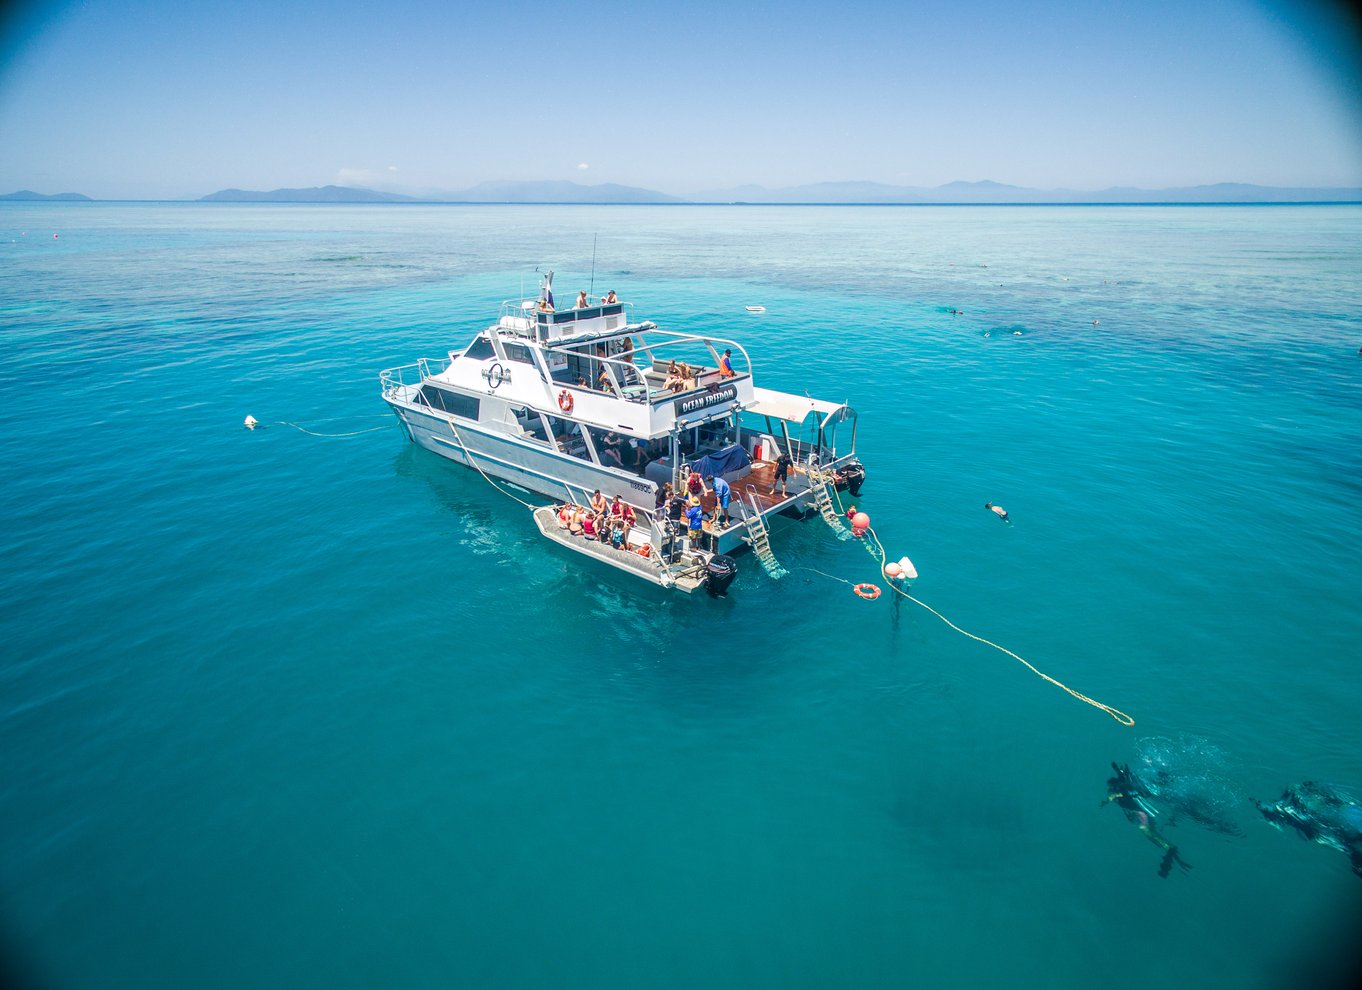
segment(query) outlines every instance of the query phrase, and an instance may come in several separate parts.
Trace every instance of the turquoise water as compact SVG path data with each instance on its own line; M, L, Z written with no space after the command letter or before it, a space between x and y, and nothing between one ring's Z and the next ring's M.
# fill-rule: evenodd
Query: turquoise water
M63 987L416 986L526 987L1303 986L1337 976L1353 951L1362 885L1340 853L1269 829L1247 802L1308 778L1362 791L1362 619L1358 607L1362 448L1362 207L990 208L330 207L3 204L0 208L0 514L5 531L0 622L0 930L9 981ZM676 597L582 565L539 538L524 510L473 474L413 448L391 427L340 440L306 435L387 428L376 373L460 345L547 266L564 297L589 284L596 238L594 291L613 288L665 328L710 328L743 341L765 385L853 401L869 480L860 500L893 558L908 553L921 573L913 594L959 624L1137 720L1127 729L907 602L857 600L843 582L877 578L862 547L835 541L821 522L777 521L774 549L792 576L772 583L749 556L727 600ZM1109 768L1160 738L1214 750L1243 835L1160 822L1193 869L1158 877L1159 852L1103 800ZM983 509L989 499L1011 511L1010 527Z

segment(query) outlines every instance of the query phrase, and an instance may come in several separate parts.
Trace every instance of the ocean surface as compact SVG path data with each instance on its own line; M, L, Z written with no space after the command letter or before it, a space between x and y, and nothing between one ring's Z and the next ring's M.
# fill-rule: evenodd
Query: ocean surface
M846 207L308 206L0 203L0 948L6 985L64 988L305 987L879 988L924 987L1240 988L1328 985L1356 962L1362 885L1342 853L1269 828L1251 804L1307 779L1362 790L1362 207ZM378 371L463 346L511 298L536 291L536 267L555 270L558 296L612 289L666 329L707 329L743 342L764 385L853 403L868 480L859 501L891 555L916 562L915 598L1064 683L1135 718L1128 728L903 598L858 599L845 582L880 580L871 556L815 520L777 520L773 547L790 576L772 582L748 555L727 599L671 595L579 560L538 537L525 509L472 473L411 446L379 399ZM1159 877L1161 851L1104 798L1112 760L1149 769L1150 755L1184 790L1212 802L1224 830L1163 806L1155 823L1191 868Z

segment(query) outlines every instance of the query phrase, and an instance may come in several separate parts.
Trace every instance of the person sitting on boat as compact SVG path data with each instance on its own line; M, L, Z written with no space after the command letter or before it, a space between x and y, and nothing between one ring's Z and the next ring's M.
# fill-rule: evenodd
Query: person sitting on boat
M663 387L668 390L674 392L679 392L682 387L682 378L676 362L673 358L669 362Z
M703 490L703 481L698 471L691 469L688 476L686 485L689 495L696 498L700 495Z
M679 367L682 380L681 387L681 391L689 391L697 388L697 382L695 370L683 362Z
M579 375L577 381L577 386L581 388L590 388L590 384L584 375Z
M625 527L623 521L618 518L612 521L610 543L616 549L620 549L623 545L625 533Z
M589 500L589 504L592 510L596 512L601 512L606 511L608 507L608 502L598 488L592 494Z
M612 384L606 369L602 367L598 377L596 386L599 391L609 394L613 392Z
M621 443L619 436L612 431L608 431L603 438L600 452L602 463L608 462L617 467L623 467L623 462L620 451Z
M568 529L573 513L573 505L570 503L564 503L559 509L556 515L558 528Z
M584 529L585 513L580 509L575 509L570 520L568 529L571 535L578 536L583 535Z
M632 507L627 503L623 503L620 496L616 495L610 505L610 515L612 519L618 519L626 522L632 526L635 519Z
M588 540L597 539L596 518L596 514L588 512L583 514L582 525L582 535Z
M579 292L579 294L573 308L579 309L588 308L590 305L586 292L584 290Z
M731 360L731 349L725 349L725 350L719 361L719 372L721 378L728 378L735 377L735 373L732 367Z
M539 312L550 313L554 312L554 308L551 302L544 298L540 298L538 308Z
M615 290L610 290L602 300L602 303L608 305L613 304L617 304L619 301Z
M597 530L600 542L609 544L611 538L612 526L611 518L608 513L601 513L597 519Z

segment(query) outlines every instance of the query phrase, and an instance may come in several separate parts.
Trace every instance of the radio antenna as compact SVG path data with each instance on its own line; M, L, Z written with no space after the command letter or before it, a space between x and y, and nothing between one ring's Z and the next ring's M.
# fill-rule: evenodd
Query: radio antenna
M593 234L593 252L591 270L591 274L589 290L589 294L594 293L594 270L596 258L596 243L598 234Z

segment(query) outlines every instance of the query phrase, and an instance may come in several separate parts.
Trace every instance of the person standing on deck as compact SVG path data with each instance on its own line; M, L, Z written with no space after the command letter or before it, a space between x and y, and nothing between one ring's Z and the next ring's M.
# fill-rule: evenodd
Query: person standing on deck
M727 527L730 521L729 510L731 495L731 486L722 477L710 475L706 480L714 492L717 503L716 509L721 510L723 526Z
M779 483L782 496L787 495L787 480L789 471L792 465L792 460L787 452L781 451L775 463L775 474L772 484L772 494L774 494L776 484Z

